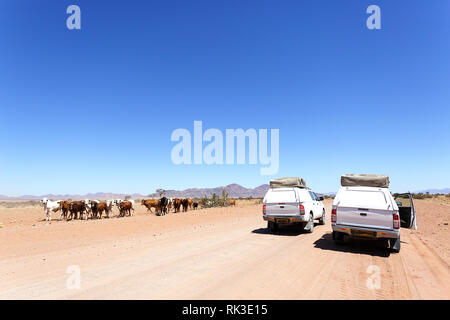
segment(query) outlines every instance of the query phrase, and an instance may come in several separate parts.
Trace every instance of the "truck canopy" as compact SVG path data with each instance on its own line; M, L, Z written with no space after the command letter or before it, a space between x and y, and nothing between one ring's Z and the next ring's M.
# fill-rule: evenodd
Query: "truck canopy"
M333 206L336 210L336 223L341 225L380 229L392 230L393 226L393 214L398 208L393 199L388 189L384 188L361 186L354 186L350 187L341 187L333 201Z
M306 183L303 178L295 177L287 177L285 178L280 178L273 180L270 181L270 188L278 188L293 187L306 188Z
M389 188L389 176L385 175L369 174L345 174L341 176L341 186L345 187L352 186L361 186L374 187Z
M361 187L346 187L341 189L335 198L337 201L339 207L365 208L383 210L395 210L397 206L392 203L391 199L388 194L389 192L384 189Z

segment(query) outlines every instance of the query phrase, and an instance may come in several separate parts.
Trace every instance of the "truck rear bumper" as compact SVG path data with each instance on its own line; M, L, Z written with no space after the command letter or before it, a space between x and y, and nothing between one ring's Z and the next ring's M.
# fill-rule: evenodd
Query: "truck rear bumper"
M333 222L332 227L332 231L344 233L353 237L364 238L371 238L375 239L380 238L395 238L395 239L400 237L400 230L388 230L372 228L362 227L351 226L335 224Z
M275 216L271 215L269 216L263 216L263 219L266 221L270 221L281 224L288 224L295 223L306 222L308 221L308 217L306 216Z

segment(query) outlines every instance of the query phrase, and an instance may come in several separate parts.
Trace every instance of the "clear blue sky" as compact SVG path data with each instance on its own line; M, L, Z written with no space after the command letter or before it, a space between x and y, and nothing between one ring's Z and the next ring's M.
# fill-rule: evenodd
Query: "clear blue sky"
M192 187L211 187L236 183L252 188L280 176L302 176L312 188L319 192L330 192L338 190L340 175L344 173L385 173L390 175L392 191L402 191L450 187L450 1L311 0L307 1L222 0L136 1L34 1L4 0L0 2L0 195L97 192L152 193L156 188L181 189ZM175 144L169 138L175 128L192 129L194 120L202 120L205 128L231 129L240 128L280 128L280 170L276 176L261 176L259 165L173 165L169 153ZM66 7L75 3L81 7L81 30L73 31L66 29ZM381 7L381 30L368 30L366 9L372 3Z

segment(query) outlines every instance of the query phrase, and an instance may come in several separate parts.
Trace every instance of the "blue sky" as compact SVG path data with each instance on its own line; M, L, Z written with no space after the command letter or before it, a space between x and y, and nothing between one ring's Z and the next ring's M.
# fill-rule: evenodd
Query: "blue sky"
M280 176L302 176L318 193L338 190L340 175L344 173L385 173L390 175L392 191L409 191L450 187L450 110L450 1L323 1L199 1L195 0L183 1L37 1L7 0L0 3L0 135L0 195L97 192L152 193L156 188L179 189L194 187L212 187L234 183L254 187ZM171 132L179 127L193 131L193 120L202 120L204 129L275 128L280 130L280 169L276 176L260 176L260 165L174 165L169 157L175 142L170 141ZM71 3L81 7L81 30L68 30L66 9ZM381 30L368 30L366 9L371 3L381 7Z

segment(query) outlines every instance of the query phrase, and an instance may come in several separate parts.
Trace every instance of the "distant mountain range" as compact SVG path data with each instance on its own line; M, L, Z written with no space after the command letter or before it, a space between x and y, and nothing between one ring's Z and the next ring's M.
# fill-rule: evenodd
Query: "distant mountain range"
M180 191L174 190L166 190L165 196L169 197L190 198L197 198L206 196L210 197L214 193L221 195L223 188L228 193L229 197L237 198L240 197L252 197L254 198L263 197L269 188L269 184L264 184L254 188L246 188L238 184L230 184L230 185L212 188L192 188ZM43 198L56 199L107 199L124 198L125 196L129 196L134 199L138 199L154 197L159 197L159 193L154 193L145 195L137 193L130 194L112 193L105 193L100 192L96 193L90 193L82 195L74 194L47 194L38 196L30 195L25 195L17 197L11 197L0 195L0 200L38 200Z
M450 193L450 188L446 188L442 189L430 189L419 191L413 192L416 193L427 193L427 192L431 194L435 194L437 193L442 194L446 194Z
M166 190L165 196L169 197L190 198L198 198L206 196L210 197L213 193L221 195L223 188L232 198L247 197L252 197L254 198L263 197L269 188L269 184L264 184L254 188L246 188L238 184L230 184L230 185L212 188L192 188L180 191L174 190ZM105 193L100 192L96 193L90 193L82 195L72 194L48 194L37 196L29 195L25 195L17 197L11 197L0 195L0 200L38 200L43 198L56 199L107 199L124 198L129 195L132 199L153 198L159 197L159 193L154 193L145 195L137 193L130 194L114 193ZM438 193L445 194L450 193L450 188L446 188L442 189L430 189L414 192L417 193L427 193L434 194ZM336 194L334 193L323 193L324 195L333 196Z
M165 196L169 197L190 198L195 198L207 196L211 196L213 193L221 195L223 189L228 193L229 197L237 198L238 197L251 197L255 198L259 197L263 197L269 188L269 184L264 184L259 186L255 188L246 188L238 184L231 184L226 186L211 188L192 188L180 191L174 190L166 190ZM156 192L148 196L157 197L159 196Z

